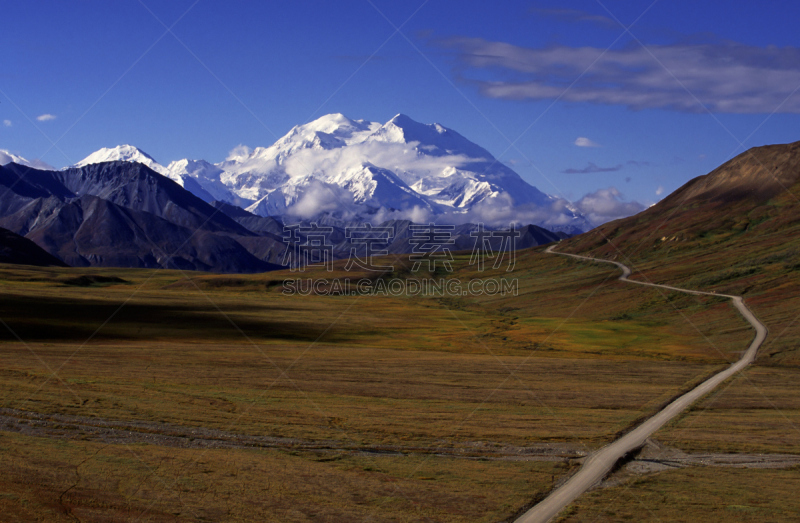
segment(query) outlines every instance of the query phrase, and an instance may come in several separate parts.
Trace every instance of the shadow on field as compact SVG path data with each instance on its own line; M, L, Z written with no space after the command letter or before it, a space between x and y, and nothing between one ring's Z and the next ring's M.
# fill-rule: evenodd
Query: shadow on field
M297 321L273 320L274 311L256 306L237 305L235 309L226 310L223 306L224 315L211 305L140 303L128 303L83 299L48 297L30 297L0 294L0 317L14 333L0 324L0 341L17 341L17 336L25 341L84 341L99 329L92 339L105 340L202 339L245 341L239 329L253 340L278 339L301 341L315 341L325 332L325 341L346 341L347 337L342 332L332 328L326 332L328 324Z

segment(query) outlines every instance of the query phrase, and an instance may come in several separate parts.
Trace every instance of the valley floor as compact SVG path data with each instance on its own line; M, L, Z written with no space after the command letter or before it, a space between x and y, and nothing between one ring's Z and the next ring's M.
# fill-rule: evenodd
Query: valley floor
M282 296L279 273L236 277L162 271L1 268L0 316L6 324L0 349L0 459L9 465L0 481L0 510L18 520L108 521L112 520L415 521L501 521L512 517L574 471L583 455L617 437L675 397L738 358L750 335L734 310L718 298L669 295L616 282L614 269L582 265L528 250L517 260L518 296L423 298ZM679 478L693 492L707 484L689 482L695 453L774 453L795 455L800 447L800 392L793 386L794 370L760 366L750 369L657 434L657 441L688 453L684 468L662 472L652 478ZM630 493L632 481L592 492L569 518L590 521L621 488ZM793 470L737 470L733 483L746 476L772 481ZM122 283L99 284L77 277L88 273L121 278ZM463 280L476 276L460 256L455 274ZM755 383L763 398L747 393Z

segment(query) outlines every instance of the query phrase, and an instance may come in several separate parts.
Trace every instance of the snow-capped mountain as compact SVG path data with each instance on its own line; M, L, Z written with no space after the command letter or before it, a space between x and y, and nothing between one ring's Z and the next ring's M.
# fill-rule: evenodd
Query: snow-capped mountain
M0 149L0 166L7 165L7 164L14 163L37 169L48 170L53 170L54 168L48 164L38 159L30 161L20 156L14 154L4 149Z
M429 209L435 214L457 209L467 209L485 199L504 193L510 194L516 204L534 203L540 205L550 204L550 198L525 182L513 171L498 161L487 151L457 133L438 124L427 125L416 122L404 115L398 115L385 124L349 119L340 114L332 114L293 129L269 148L256 148L248 154L231 159L218 165L225 173L221 180L241 197L260 200L278 191L286 197L285 205L291 208L305 193L298 189L314 180L343 188L351 193L356 204L402 210L416 206ZM283 190L287 185L297 187L289 192Z
M223 201L241 205L251 204L250 200L243 200L230 191L220 180L223 171L218 167L203 160L192 160L184 159L170 163L166 169L166 176L175 181L186 189L207 202L216 201Z
M324 214L348 219L431 218L435 216L453 221L487 221L487 217L500 221L527 221L556 229L587 228L584 220L570 203L545 194L527 183L515 172L483 149L458 133L439 124L422 124L400 113L384 124L362 120L352 120L341 114L330 114L303 125L296 126L271 146L252 149L239 145L223 162L213 164L200 160L179 160L165 167L132 145L99 150L75 166L108 161L128 161L139 162L172 179L205 201L217 200L235 204L261 216L290 215L308 219Z
M149 155L143 151L131 145L122 145L112 148L103 148L91 154L82 160L73 165L72 167L78 168L93 164L97 164L107 162L119 161L140 163L161 174L166 176L168 172L166 168L160 164Z
M166 167L159 163L147 153L131 145L123 145L112 148L103 148L93 153L71 167L79 168L88 165L114 161L119 161L144 164L154 171L171 179L195 195L208 202L215 201L227 201L233 203L240 203L251 204L249 201L239 202L237 197L219 180L222 171L217 167L203 160L190 160L186 159L172 162Z

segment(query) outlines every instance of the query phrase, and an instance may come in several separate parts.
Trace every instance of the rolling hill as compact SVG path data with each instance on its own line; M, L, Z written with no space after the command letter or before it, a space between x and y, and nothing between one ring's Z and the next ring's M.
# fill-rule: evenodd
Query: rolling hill
M762 358L800 365L800 352L791 341L800 338L794 311L800 310L800 160L800 141L791 144L771 145L750 149L705 175L693 179L654 206L634 216L608 223L586 233L564 241L560 251L622 261L632 267L634 278L698 289L742 295L771 329L785 332L783 336L770 338L762 351Z

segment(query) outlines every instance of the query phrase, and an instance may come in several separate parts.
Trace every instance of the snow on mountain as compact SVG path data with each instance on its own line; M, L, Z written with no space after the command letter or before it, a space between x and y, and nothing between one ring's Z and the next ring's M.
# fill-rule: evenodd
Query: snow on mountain
M251 204L252 200L241 198L233 194L220 178L223 172L220 168L203 160L192 160L185 159L171 162L166 169L166 176L177 182L186 189L207 202L216 201L222 201L244 206Z
M6 165L10 163L16 163L16 164L43 170L54 170L54 168L48 164L38 159L30 161L20 156L14 154L4 149L0 149L0 166Z
M71 167L78 168L92 164L117 161L141 163L162 175L167 175L167 169L156 161L149 155L143 151L131 145L122 145L112 148L103 148L91 154Z
M305 125L296 126L272 146L286 156L305 148L309 148L330 150L361 142L368 138L381 126L377 123L360 120L352 120L341 114L336 113L324 116Z
M426 208L433 211L435 207L424 197L406 185L395 173L390 170L378 167L369 163L359 163L342 172L328 176L328 182L347 190L352 196L355 203L367 205L371 207L387 207L395 209L404 209L416 207Z
M345 189L336 185L325 183L310 176L308 177L295 177L245 209L250 212L262 216L277 216L289 214L297 217L311 219L320 214L327 213L345 216L355 216L359 212L353 201L352 194Z
M248 148L240 145L222 162L213 164L200 160L180 160L163 167L147 154L129 145L97 151L75 166L108 161L137 161L172 179L200 198L233 203L261 216L292 215L310 218L324 214L335 214L347 220L373 216L396 218L430 216L448 217L458 220L523 220L554 228L574 227L587 229L585 221L571 204L543 193L523 180L519 175L484 149L456 132L439 124L422 124L400 113L384 124L362 120L352 120L341 114L329 114L306 124L295 127L269 147Z
M318 194L320 186L337 186L348 191L356 204L371 208L386 208L394 210L425 209L432 214L465 213L482 201L494 201L500 193L509 195L514 205L551 206L554 199L526 183L512 170L497 160L487 151L456 132L438 124L421 124L400 113L385 124L350 119L340 114L331 114L292 129L270 147L239 151L217 166L224 171L220 179L235 195L258 200L249 210L261 215L278 214L299 202L313 179ZM337 194L329 187L328 194Z
M103 148L91 154L71 167L82 167L86 165L117 161L137 163L143 164L154 171L171 179L195 195L208 202L217 200L240 204L251 204L249 200L244 201L232 194L220 180L221 170L217 167L203 160L190 160L186 159L172 162L166 167L157 162L154 158L142 150L130 145L121 145L113 148Z
M251 151L241 150L216 166L225 171L220 180L239 197L259 200L287 184L297 185L300 178L325 182L327 177L338 175L347 170L352 170L362 163L355 158L346 165L330 165L331 161L351 144L361 142L381 125L361 120L353 121L340 114L330 114L322 117L306 125L296 126L274 144L266 148L258 147ZM315 158L306 158L309 151L323 153ZM299 195L295 190L283 191L292 194L291 199ZM339 181L346 183L340 175Z

